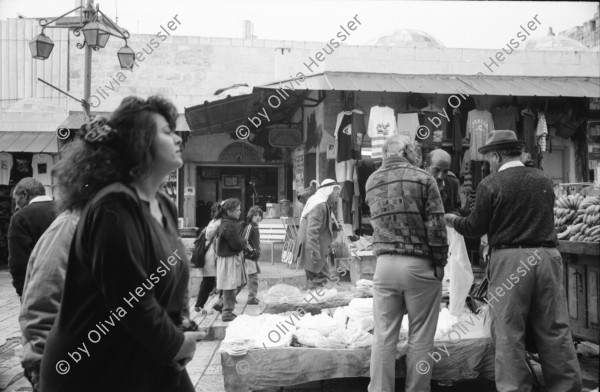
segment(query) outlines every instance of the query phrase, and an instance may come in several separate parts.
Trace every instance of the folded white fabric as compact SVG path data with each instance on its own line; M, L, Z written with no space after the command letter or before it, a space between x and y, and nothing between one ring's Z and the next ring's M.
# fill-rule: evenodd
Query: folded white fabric
M365 279L361 279L356 282L356 287L373 287L373 281L371 280Z

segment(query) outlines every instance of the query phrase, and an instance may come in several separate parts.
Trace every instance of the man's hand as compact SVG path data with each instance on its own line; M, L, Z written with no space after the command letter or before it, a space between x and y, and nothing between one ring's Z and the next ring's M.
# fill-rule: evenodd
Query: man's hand
M444 267L440 266L436 266L435 269L435 274L436 278L440 281L442 281L444 277Z
M453 228L453 222L457 217L457 215L447 213L447 214L444 215L444 219L447 227L449 227Z
M196 340L199 334L195 332L184 332L184 341L177 354L173 359L173 363L177 371L183 370L187 364L193 359L195 353L196 347Z

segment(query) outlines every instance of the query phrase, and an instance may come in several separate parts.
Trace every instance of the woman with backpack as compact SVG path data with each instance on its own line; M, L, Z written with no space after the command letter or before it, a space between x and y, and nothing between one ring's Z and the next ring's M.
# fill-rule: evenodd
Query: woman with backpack
M221 223L218 229L217 250L217 290L223 290L223 302L222 321L232 321L236 316L233 312L236 302L235 298L239 288L246 284L247 278L244 266L244 261L243 252L247 243L240 234L238 221L241 214L241 204L239 199L231 198L224 201L220 207L219 217L221 218Z
M218 229L221 223L221 219L218 217L219 209L219 203L214 203L211 208L211 220L203 231L204 231L204 235L199 237L205 241L204 266L200 268L200 272L202 280L195 305L195 311L198 312L207 313L206 309L203 309L211 293L216 287L216 240Z

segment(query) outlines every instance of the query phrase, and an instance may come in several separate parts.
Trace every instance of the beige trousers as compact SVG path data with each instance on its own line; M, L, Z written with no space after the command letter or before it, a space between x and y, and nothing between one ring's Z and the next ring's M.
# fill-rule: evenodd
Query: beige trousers
M375 326L370 368L371 381L368 388L369 392L395 392L395 371L396 353L402 319L406 309L409 319L409 328L408 351L406 361L406 378L405 391L410 392L430 392L431 371L422 374L417 367L420 361L430 362L429 354L434 350L434 339L440 308L442 284L435 276L434 269L430 260L426 258L397 255L382 255L378 257L374 278L374 320Z

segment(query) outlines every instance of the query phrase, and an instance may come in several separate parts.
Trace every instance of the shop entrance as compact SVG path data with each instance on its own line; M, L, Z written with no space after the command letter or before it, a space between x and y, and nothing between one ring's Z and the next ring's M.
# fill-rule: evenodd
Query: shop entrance
M206 226L210 220L210 210L213 203L229 198L237 198L241 201L242 213L241 219L244 218L249 208L256 205L266 212L266 203L278 203L278 166L244 166L234 165L228 166L198 165L196 169L196 226L202 228Z

